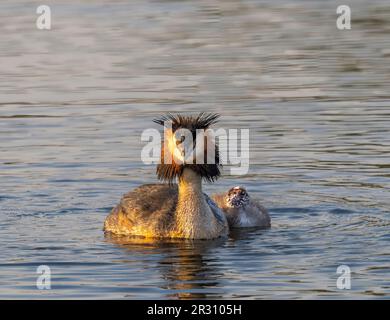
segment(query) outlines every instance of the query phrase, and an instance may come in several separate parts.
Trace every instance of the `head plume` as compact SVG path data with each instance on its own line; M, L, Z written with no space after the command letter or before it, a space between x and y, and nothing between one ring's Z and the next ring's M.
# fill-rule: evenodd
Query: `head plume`
M164 115L157 119L154 119L153 122L162 125L167 124L165 123L170 123L173 131L175 131L180 128L185 128L191 131L198 129L206 129L210 126L218 122L219 114L213 113L207 113L203 112L196 116L188 116L180 114L175 115L171 113Z
M170 113L152 121L156 123L165 126L164 140L162 144L161 161L157 168L157 175L159 179L170 183L174 181L176 177L180 177L182 175L184 168L189 168L207 181L211 182L217 179L220 175L220 162L218 146L214 138L207 134L204 137L203 146L201 156L203 159L202 163L196 163L195 158L192 163L180 162L175 158L173 149L178 145L182 144L185 139L178 140L174 133L181 129L186 129L191 133L193 150L195 156L196 140L202 137L197 137L197 130L207 130L210 126L218 121L219 115L212 113L205 113L203 112L196 116L190 116L179 114L174 115ZM210 155L212 157L211 162L207 154L207 150L211 150ZM169 160L167 163L167 153L173 154L172 158L168 155Z

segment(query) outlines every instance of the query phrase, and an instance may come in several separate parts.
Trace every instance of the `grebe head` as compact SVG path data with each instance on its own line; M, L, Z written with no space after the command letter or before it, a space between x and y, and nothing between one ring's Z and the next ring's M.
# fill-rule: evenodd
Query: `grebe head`
M229 207L236 208L245 207L249 202L249 196L245 188L238 186L231 188L228 192L226 196L226 203Z
M156 123L164 126L164 139L162 143L161 161L157 168L157 175L160 180L172 182L177 178L181 177L185 168L189 168L202 178L211 182L217 179L220 175L220 163L218 146L212 134L207 129L218 121L219 115L211 113L202 113L196 116L185 116L181 114L174 115L170 113L158 119L152 120Z

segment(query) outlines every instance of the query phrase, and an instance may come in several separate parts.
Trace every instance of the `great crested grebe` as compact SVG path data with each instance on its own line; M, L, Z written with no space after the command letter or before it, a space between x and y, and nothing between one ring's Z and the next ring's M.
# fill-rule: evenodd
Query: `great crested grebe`
M196 116L173 115L169 114L153 121L165 126L164 145L161 154L161 163L157 165L157 175L160 180L170 182L166 184L147 184L140 186L124 195L119 204L114 208L106 219L104 225L104 231L116 234L140 236L150 238L176 238L199 239L212 239L227 235L228 231L227 219L222 211L202 190L202 179L212 182L220 176L218 147L214 140L205 139L202 155L204 159L203 164L197 164L188 160L183 153L177 152L176 147L183 142L183 138L177 139L175 133L178 129L186 129L190 131L195 142L198 128L205 130L211 125L217 122L219 115L202 113ZM210 147L214 149L215 159L212 163L207 163L207 151ZM170 161L165 161L165 152L169 153ZM198 152L195 147L196 142L193 147L194 159ZM179 184L172 184L177 177ZM167 122L171 126L166 126Z
M258 203L258 201L252 200L245 188L238 186L232 188L226 193L213 195L212 198L224 212L228 221L229 227L233 228L242 227L271 227L271 220L267 209Z

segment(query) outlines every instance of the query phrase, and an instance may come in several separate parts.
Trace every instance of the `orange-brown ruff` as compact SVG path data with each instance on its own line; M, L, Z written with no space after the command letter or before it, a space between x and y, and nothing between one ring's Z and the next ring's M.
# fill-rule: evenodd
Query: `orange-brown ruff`
M112 211L106 219L104 226L105 231L117 234L139 236L151 238L177 238L200 239L211 239L227 235L228 229L226 217L218 207L207 195L202 192L202 179L213 181L220 176L218 148L214 141L207 141L204 148L210 142L215 150L215 164L188 164L184 161L180 162L172 155L172 164L162 163L157 166L158 179L169 182L165 184L145 184L124 195L120 202ZM170 122L172 129L167 130L164 138L171 149L182 141L177 141L174 134L176 130L183 128L190 130L195 142L197 129L206 129L217 121L218 115L201 113L196 117L170 114L154 121L160 124ZM164 147L161 157L164 159ZM178 184L173 183L177 177ZM208 154L204 153L205 161ZM167 150L173 155L173 150Z

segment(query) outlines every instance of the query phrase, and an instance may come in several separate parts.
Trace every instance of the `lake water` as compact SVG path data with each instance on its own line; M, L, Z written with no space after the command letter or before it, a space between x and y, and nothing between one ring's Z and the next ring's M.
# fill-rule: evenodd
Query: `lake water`
M352 29L341 31L336 28L336 11L339 1L246 1L86 1L51 1L52 30L39 30L35 27L36 9L43 1L3 0L0 5L0 217L0 298L98 298L159 299L198 298L365 299L390 298L390 3L386 1L343 1L352 8ZM207 192L223 191L238 184L243 185L269 209L273 223L270 230L251 229L232 232L229 238L212 241L148 241L104 236L102 229L104 219L123 194L139 184L156 182L155 167L141 163L140 153L144 144L140 140L142 129L154 127L151 119L167 111L196 112L203 111L220 112L220 128L250 128L250 170L246 176L231 176L227 167L221 179L204 187ZM341 290L336 288L337 266L345 264L351 268L351 290ZM48 265L51 270L51 290L37 290L38 265Z

